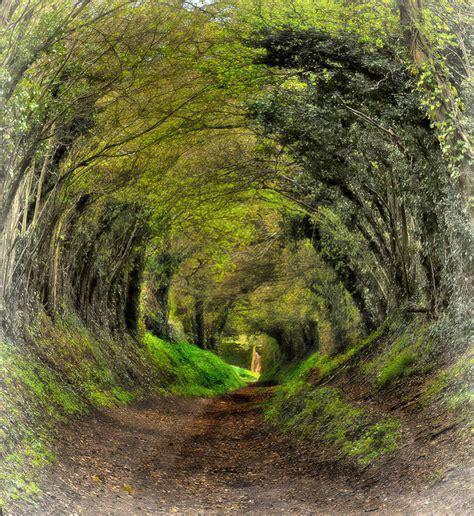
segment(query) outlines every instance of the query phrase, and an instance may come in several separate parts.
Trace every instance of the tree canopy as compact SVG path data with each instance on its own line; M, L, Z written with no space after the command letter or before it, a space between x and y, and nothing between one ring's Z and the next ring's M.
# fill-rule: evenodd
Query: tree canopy
M41 309L49 314L73 310L86 321L103 324L113 330L141 331L142 320L159 334L170 336L175 324L200 346L214 349L222 339L233 335L265 333L275 338L289 359L321 345L336 349L382 323L394 310L423 313L435 320L450 312L459 318L466 312L469 292L471 226L469 220L471 159L469 105L472 87L468 2L393 0L231 0L223 2L62 0L45 1L11 0L0 5L2 28L0 36L2 131L0 227L0 302L4 326L17 333Z

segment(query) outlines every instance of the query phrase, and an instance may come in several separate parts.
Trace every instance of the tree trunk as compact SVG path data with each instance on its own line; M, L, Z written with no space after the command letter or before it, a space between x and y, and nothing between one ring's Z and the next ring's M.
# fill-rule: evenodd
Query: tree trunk
M194 310L195 308L194 323L194 328L195 344L201 348L205 350L205 331L204 304L204 300L200 298L195 300Z

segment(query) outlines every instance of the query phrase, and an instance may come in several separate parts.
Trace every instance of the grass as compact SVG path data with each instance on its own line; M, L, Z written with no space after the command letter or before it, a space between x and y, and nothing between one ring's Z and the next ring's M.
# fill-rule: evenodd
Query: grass
M87 413L93 407L107 407L123 405L152 392L170 393L191 396L211 396L241 387L255 378L250 372L228 365L212 353L186 343L171 344L149 335L145 336L143 345L126 336L120 343L107 335L95 337L75 319L66 317L53 323L47 318L41 316L36 326L31 328L31 346L24 344L19 346L9 342L0 342L0 507L5 507L18 498L27 499L36 494L38 489L34 481L35 471L54 458L49 450L51 440L60 423Z
M35 471L55 459L49 448L49 437L53 434L58 424L73 416L85 413L87 409L87 402L82 396L78 388L71 385L58 372L54 371L26 349L19 349L10 343L0 342L0 367L1 371L0 386L0 428L2 429L0 437L0 507L19 498L27 499L37 494L38 488L34 480Z
M332 445L344 456L353 458L361 465L370 464L382 456L391 453L397 449L400 436L400 424L398 420L391 418L375 419L363 410L346 401L338 389L331 387L314 387L301 380L293 380L279 389L274 397L267 406L265 414L268 421L284 432L290 431L307 438L320 439Z
M404 376L409 376L414 371L411 366L416 362L416 355L413 349L408 348L391 358L380 370L377 377L376 382L377 387L382 388L393 383L396 380Z
M369 412L345 399L341 391L329 384L350 366L370 380L375 391L392 385L413 374L426 374L437 368L435 345L431 339L427 326L414 319L411 323L392 321L391 325L380 328L366 339L340 354L333 356L316 353L301 363L276 372L282 379L281 385L267 405L265 413L268 420L280 430L309 438L319 439L332 444L344 456L353 458L361 465L369 464L380 457L395 451L401 437L400 422L392 417L373 418ZM447 410L463 414L471 413L474 405L474 392L472 388L472 375L474 360L472 349L454 364L440 372L426 383L421 403L426 406L437 400L444 404Z
M393 452L397 449L400 436L400 422L393 418L375 418L362 408L358 407L344 399L342 393L335 387L319 386L322 380L335 376L348 364L365 350L380 342L385 333L386 327L381 327L365 339L350 348L343 353L335 356L323 355L315 353L303 362L285 371L282 384L277 390L275 395L266 406L265 415L268 421L284 432L292 432L303 437L323 440L334 446L342 456L353 458L361 465L367 465L385 455Z
M386 327L382 325L367 337L349 348L341 354L333 355L329 355L318 353L314 353L305 360L296 364L290 364L283 366L276 364L268 371L264 371L260 379L264 381L269 380L275 380L279 383L285 383L296 377L303 377L307 379L311 376L311 383L318 383L327 378L360 354L364 350L370 348L373 344L380 340L386 331Z
M258 373L253 372L247 369L241 368L236 366L232 366L234 370L241 379L242 380L247 383L251 383L256 381L259 380L260 374Z
M335 356L321 355L319 360L316 366L319 371L319 376L321 380L329 376L341 366L349 362L353 358L357 356L362 350L368 348L382 337L385 331L385 327L381 326L365 339L353 346L352 346L344 352Z
M142 345L131 339L116 342L109 337L95 338L76 320L65 318L54 323L43 318L36 329L32 327L32 347L0 343L0 450L0 506L16 498L33 496L37 490L32 471L54 459L48 448L49 439L58 423L87 412L90 408L123 405L154 391L189 396L214 396L236 389L256 380L259 376L247 370L227 364L214 354L184 342L170 343L146 333ZM372 358L361 367L362 372L371 379L375 388L381 389L425 367L420 358L429 356L430 344L422 328L406 327L394 337L383 327L339 355L332 356L315 353L299 364L291 364L272 372L272 377L279 377L282 383L265 409L266 418L278 428L311 438L321 439L333 445L343 456L352 458L362 465L368 464L397 449L401 425L394 418L375 418L362 408L348 402L337 388L320 385L330 381L346 369L361 363L369 354ZM469 380L474 362L472 354L461 357L457 363L441 372L426 385L423 402L427 404L440 397L452 411L472 407L474 397Z
M382 347L381 351L374 359L361 365L361 370L372 382L375 388L382 389L389 386L402 379L417 373L427 372L434 365L430 363L431 342L427 334L426 327L417 323L411 325L405 326L397 336L388 336Z
M213 353L184 342L178 343L169 343L148 333L144 339L145 347L154 366L165 380L165 385L162 386L166 392L187 396L212 396L224 393L241 387L246 384L237 370L240 369L226 363Z
M472 379L474 370L474 357L472 349L458 358L455 363L439 372L425 386L421 402L424 407L437 400L444 404L451 411L458 411L465 412L472 416L472 410L474 406L474 392Z

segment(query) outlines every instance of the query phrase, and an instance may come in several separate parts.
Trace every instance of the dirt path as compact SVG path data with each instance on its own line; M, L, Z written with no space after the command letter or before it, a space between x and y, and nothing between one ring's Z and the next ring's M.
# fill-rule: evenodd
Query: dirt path
M57 462L51 466L40 483L45 495L38 506L22 508L20 512L58 514L137 514L178 512L291 513L330 513L395 512L468 513L468 503L454 487L466 481L467 471L456 471L449 481L407 487L410 483L369 471L364 473L334 460L334 453L324 447L300 443L295 445L289 437L279 435L267 427L262 418L261 403L270 395L270 389L248 387L232 394L214 399L157 398L125 408L108 410L82 421L79 426L66 429L59 446Z

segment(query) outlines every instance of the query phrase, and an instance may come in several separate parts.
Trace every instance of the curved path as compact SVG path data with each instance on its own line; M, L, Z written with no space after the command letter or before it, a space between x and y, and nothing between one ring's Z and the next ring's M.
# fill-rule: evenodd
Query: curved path
M222 512L243 513L316 513L320 514L378 512L438 512L442 499L444 509L460 514L466 507L449 483L438 485L426 484L409 490L399 478L388 480L379 474L369 470L363 473L334 459L334 452L307 442L295 444L288 436L281 436L266 426L262 416L262 404L271 392L271 388L248 387L232 394L212 399L157 398L125 407L100 412L65 429L58 448L58 461L49 468L40 482L44 495L39 506L22 508L20 512L58 514L125 514Z

